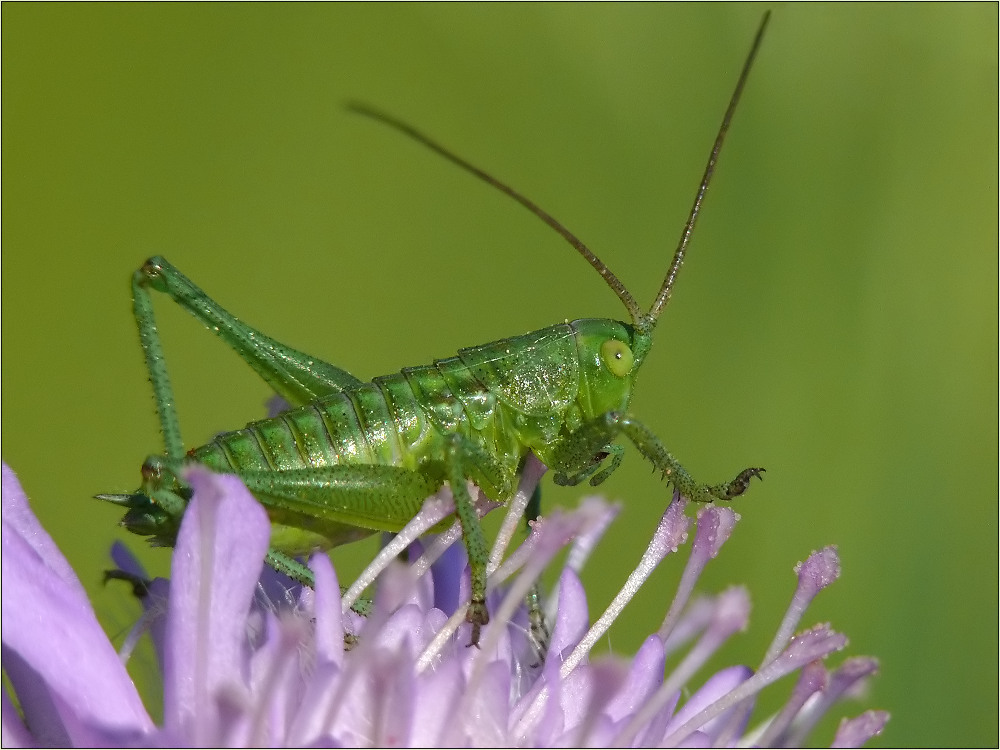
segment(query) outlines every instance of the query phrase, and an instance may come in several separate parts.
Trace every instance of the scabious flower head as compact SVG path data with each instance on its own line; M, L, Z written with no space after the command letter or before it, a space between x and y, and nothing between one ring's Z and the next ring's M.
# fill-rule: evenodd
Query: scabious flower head
M698 670L728 637L748 626L749 596L738 586L712 597L690 598L699 573L724 543L738 517L727 507L702 509L681 584L658 632L649 636L633 659L590 656L593 646L656 565L686 542L691 522L679 497L668 507L647 550L620 593L594 625L590 627L585 592L577 573L616 509L593 497L571 512L552 512L502 563L503 543L490 561L489 623L477 648L471 648L462 602L468 600L468 576L457 532L411 548L412 565L399 564L391 547L368 576L342 596L330 558L318 554L308 561L316 577L315 590L292 586L261 566L270 536L267 514L237 478L193 469L187 478L195 491L178 533L170 580L154 579L143 592L144 616L118 655L101 630L78 579L32 514L14 474L4 465L2 496L2 613L3 669L2 740L4 745L177 746L343 745L348 746L506 746L799 745L832 704L877 669L873 658L848 659L830 673L821 660L845 646L846 638L822 624L794 634L807 602L840 574L834 547L815 553L797 569L799 584L786 617L758 669L734 665L698 682ZM153 723L122 663L143 629L152 635L163 674L163 724ZM797 675L785 707L747 731L759 691L790 673ZM840 725L833 746L857 746L881 731L889 715L871 710ZM405 545L449 511L448 498L431 499L396 544ZM558 552L570 545L554 596L538 598L533 585ZM371 613L363 618L350 609L358 590L377 574L380 578ZM115 561L136 581L145 576L121 547ZM541 472L532 467L517 497L525 500ZM509 537L520 512L515 508L500 535ZM665 673L666 658L686 648L676 667Z

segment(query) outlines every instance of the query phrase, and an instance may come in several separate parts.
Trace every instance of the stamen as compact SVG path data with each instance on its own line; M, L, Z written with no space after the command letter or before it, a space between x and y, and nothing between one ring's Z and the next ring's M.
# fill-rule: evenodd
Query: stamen
M777 715L768 722L759 736L753 740L753 744L760 747L791 747L785 736L793 721L807 701L816 693L826 688L828 681L828 673L821 661L813 661L804 667L788 701Z
M381 549L374 559L355 581L341 599L341 611L346 613L359 598L364 590L373 583L381 572L409 545L448 515L454 511L454 503L449 489L443 488L440 492L426 500L417 514L386 546Z
M617 516L621 508L621 503L608 503L600 498L592 496L583 498L580 505L581 510L591 505L598 510L593 525L578 535L574 540L566 559L566 567L579 575L590 556L594 548L603 536L610 524ZM544 619L549 622L555 619L558 599L558 582L544 607ZM587 512L594 515L588 508Z
M673 601L658 632L659 638L666 640L676 621L687 602L700 575L710 559L716 557L721 547L728 539L739 517L734 511L725 507L709 506L701 511L698 516L695 538L690 555Z
M693 601L680 618L663 643L664 654L668 656L702 633L707 627L711 621L717 605L717 597L702 596Z
M588 521L587 515L579 510L570 514L555 512L541 523L535 523L529 542L533 541L531 554L525 561L523 570L507 592L501 604L492 615L495 627L488 627L481 646L481 651L469 679L466 695L472 695L479 689L484 670L492 660L491 656L504 631L503 624L508 623L534 583L555 556L566 544L568 539L578 534ZM488 582L488 589L496 586L510 575L506 562Z
M889 712L877 710L870 710L852 719L843 719L840 724L831 747L836 748L852 748L859 747L873 737L879 735L890 717Z
M628 578L622 589L563 664L560 670L560 677L565 678L577 665L603 635L666 555L676 550L686 539L691 521L683 514L687 501L675 493L674 500L665 511L650 542L637 567Z
M834 582L840 576L840 564L835 545L831 545L811 554L806 561L795 566L795 571L798 576L798 584L789 607L775 636L764 657L762 665L766 665L782 651L793 635L805 610L819 591Z
M868 657L856 657L846 660L830 676L828 686L805 707L789 734L789 744L802 745L813 728L841 696L852 688L861 684L863 680L877 671L878 661Z
M504 553L516 531L525 509L547 468L533 454L529 454L525 461L518 489L514 497L509 504L509 508L496 539L487 568L489 574L497 568Z
M744 629L748 621L750 608L749 595L742 587L734 587L722 593L718 598L712 620L704 634L680 664L614 740L614 746L625 746L631 744L637 733L646 725L672 700L676 694L731 635ZM721 712L719 711L693 727L697 728ZM680 736L680 729L671 736ZM685 722L681 727L686 727L691 722Z
M560 667L559 680L565 679L603 635L662 559L686 540L688 528L691 522L683 513L687 501L675 493L674 500L665 511L651 540L637 567L629 577L622 589L595 624L591 627ZM523 712L514 729L514 736L524 736L528 728L538 721L550 693L547 683L541 686ZM602 521L602 515L597 515L598 521Z
M150 627L153 620L161 616L164 612L150 608L144 610L142 614L135 624L129 631L121 647L117 652L122 664L127 664L133 653L141 638Z
M823 625L814 628L792 639L788 649L725 696L693 717L666 737L662 744L669 746L677 745L692 732L738 703L758 693L766 686L809 663L845 646L846 638Z

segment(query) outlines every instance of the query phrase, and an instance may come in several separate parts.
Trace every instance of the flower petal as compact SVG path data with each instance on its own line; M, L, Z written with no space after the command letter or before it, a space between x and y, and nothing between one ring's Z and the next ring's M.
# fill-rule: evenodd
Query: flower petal
M235 476L220 475L193 468L187 477L195 492L182 520L173 557L164 670L164 728L177 731L196 745L216 745L223 729L217 703L224 688L228 693L235 681L247 681L247 616L261 570L269 539L270 523L264 510Z
M563 571L559 581L557 616L549 648L548 660L560 660L560 655L576 646L587 630L589 615L584 587L577 576L570 568Z
M75 573L47 532L43 528L31 510L26 496L13 470L8 465L2 464L2 492L0 496L3 522L11 527L36 553L39 560L65 581L67 585L76 589L78 594L85 598L86 594Z
M36 740L30 733L7 693L4 689L0 694L0 712L0 743L4 748L21 747L35 747Z
M615 697L607 704L606 713L616 722L633 713L651 696L662 683L665 663L663 643L658 636L650 635L644 642L632 661L625 684Z
M682 725L694 716L729 693L752 676L753 671L742 665L736 665L724 669L712 675L684 704L677 712L665 729L665 734L671 732ZM713 740L728 721L730 717L729 712L738 706L734 706L724 712L715 716L696 729L704 733Z
M465 681L460 662L456 659L445 659L438 665L421 673L419 688L416 692L414 704L414 712L418 720L414 722L411 742L413 747L445 747L458 745L461 735L457 730L460 723L455 721L452 707L457 706L463 694Z
M31 512L23 492L12 471L4 465L2 531L0 538L3 586L0 592L2 617L3 667L13 686L35 741L44 744L102 745L150 731L154 728L129 676L98 622L76 575Z
M310 567L315 577L316 588L314 601L316 622L316 657L318 661L341 665L344 651L343 618L341 613L340 592L337 577L329 557L322 553L316 553L310 559Z

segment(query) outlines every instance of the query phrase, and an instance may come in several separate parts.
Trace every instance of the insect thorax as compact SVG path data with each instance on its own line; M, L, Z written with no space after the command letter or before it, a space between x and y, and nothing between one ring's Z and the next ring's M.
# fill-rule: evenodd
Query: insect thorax
M458 434L474 442L491 460L491 466L474 467L473 477L492 498L506 499L514 489L517 468L528 450L550 445L563 433L574 430L580 421L608 409L627 407L631 377L614 377L602 360L601 343L610 338L629 344L631 330L618 321L586 319L562 324L460 351L457 356L435 361L432 365L408 368L267 419L252 422L243 429L221 434L210 443L190 452L190 458L217 471L236 473L282 471L346 464L393 465L432 473L443 464L451 435Z

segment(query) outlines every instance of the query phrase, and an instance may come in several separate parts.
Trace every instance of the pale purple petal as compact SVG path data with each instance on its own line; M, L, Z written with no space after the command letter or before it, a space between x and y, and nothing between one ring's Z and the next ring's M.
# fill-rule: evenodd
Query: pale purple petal
M335 664L339 666L342 662L344 652L343 617L341 613L340 592L337 577L329 557L323 553L315 553L310 560L310 566L315 578L316 654L317 661Z
M289 717L294 711L292 690L282 689L288 678L287 671L298 668L297 652L302 638L307 637L308 625L297 618L287 616L282 620L273 612L262 612L262 634L250 660L250 689L257 697L255 710L243 712L247 721L240 724L240 737L229 737L228 745L274 745L286 734Z
M329 732L330 726L344 696L343 689L345 680L344 675L345 670L341 666L328 661L318 661L310 672L302 676L301 694L296 696L298 704L283 741L279 743L290 747L317 745L317 738Z
M559 679L558 659L554 659L551 652L543 670L543 677L538 684L539 688L544 690L544 698L543 711L531 731L529 741L517 744L527 744L539 747L552 747L555 740L564 730L565 726L561 704L563 681Z
M628 678L628 667L624 661L614 658L603 658L593 664L577 668L567 679L567 686L563 693L563 710L567 720L567 732L556 742L558 746L602 745L612 740L613 724L606 712L608 705L620 693ZM573 677L579 674L576 686Z
M35 747L38 741L26 727L21 717L8 696L7 691L3 689L0 693L0 737L0 744L5 748Z
M559 655L575 646L586 632L589 618L585 590L579 579L573 571L567 568L560 577L558 594L559 603L555 625L549 647L549 658L559 660Z
M32 734L42 744L102 745L151 731L153 726L131 680L95 616L79 582L53 543L31 514L14 474L6 466L3 474L2 561L2 621L3 667L13 686ZM8 524L7 510L14 511Z
M471 700L464 696L462 701L456 707L468 710L459 715L452 715L451 721L465 728L465 734L461 743L482 747L502 746L508 743L509 725L511 671L508 664L501 660L496 660L488 664Z
M317 738L309 741L313 745L379 746L383 735L401 732L401 723L408 723L413 710L403 703L393 706L396 713L403 711L405 716L389 716L386 709L402 696L412 695L413 670L414 659L404 652L392 652L381 648L367 647L362 643L358 648L357 654L364 657L365 668L345 671L338 687L341 699L335 714L328 715ZM393 728L384 730L382 724L390 721Z
M613 700L609 702L606 712L614 721L618 721L636 711L652 695L662 682L665 660L663 642L654 634L646 639L633 659L624 687Z
M405 648L394 652L377 649L371 657L370 684L372 688L371 695L370 734L360 744L376 747L396 747L408 744L414 718L414 694L416 690L413 655Z
M699 731L693 731L682 740L675 745L679 748L709 748L713 747L713 742L711 737L706 733Z
M170 580L161 578L155 578L149 583L147 596L143 598L144 615L147 619L147 625L162 675L166 657L167 637L166 633L167 621L166 613L168 605L170 588Z
M49 568L64 581L67 586L74 588L80 597L86 598L85 590L72 568L63 556L54 542L38 521L31 510L27 498L13 470L4 463L2 467L2 480L0 484L3 522L33 550L41 563Z
M189 737L194 744L217 744L224 728L205 707L216 705L222 689L245 683L248 678L246 652L247 641L246 622L269 539L270 525L266 513L236 477L194 469L187 477L195 491L182 521L173 558L164 673L164 727Z
M669 734L702 711L728 694L751 677L753 673L749 668L740 665L727 668L711 676L682 706L665 729L664 735ZM728 719L727 714L723 711L695 729L714 740L718 732Z
M455 717L451 709L458 704L463 692L465 680L459 661L454 659L447 659L434 669L429 671L422 676L421 685L415 696L414 712L421 719L414 723L411 745L415 747L438 747L457 746L459 742L459 734L449 734L455 730ZM506 696L501 700L502 709L507 710L509 702Z
M409 653L418 653L426 647L433 635L424 631L425 611L415 604L406 604L393 614L385 624L375 633L369 634L367 630L363 630L361 635L362 639L371 638L374 644L389 651L395 651L407 649Z

